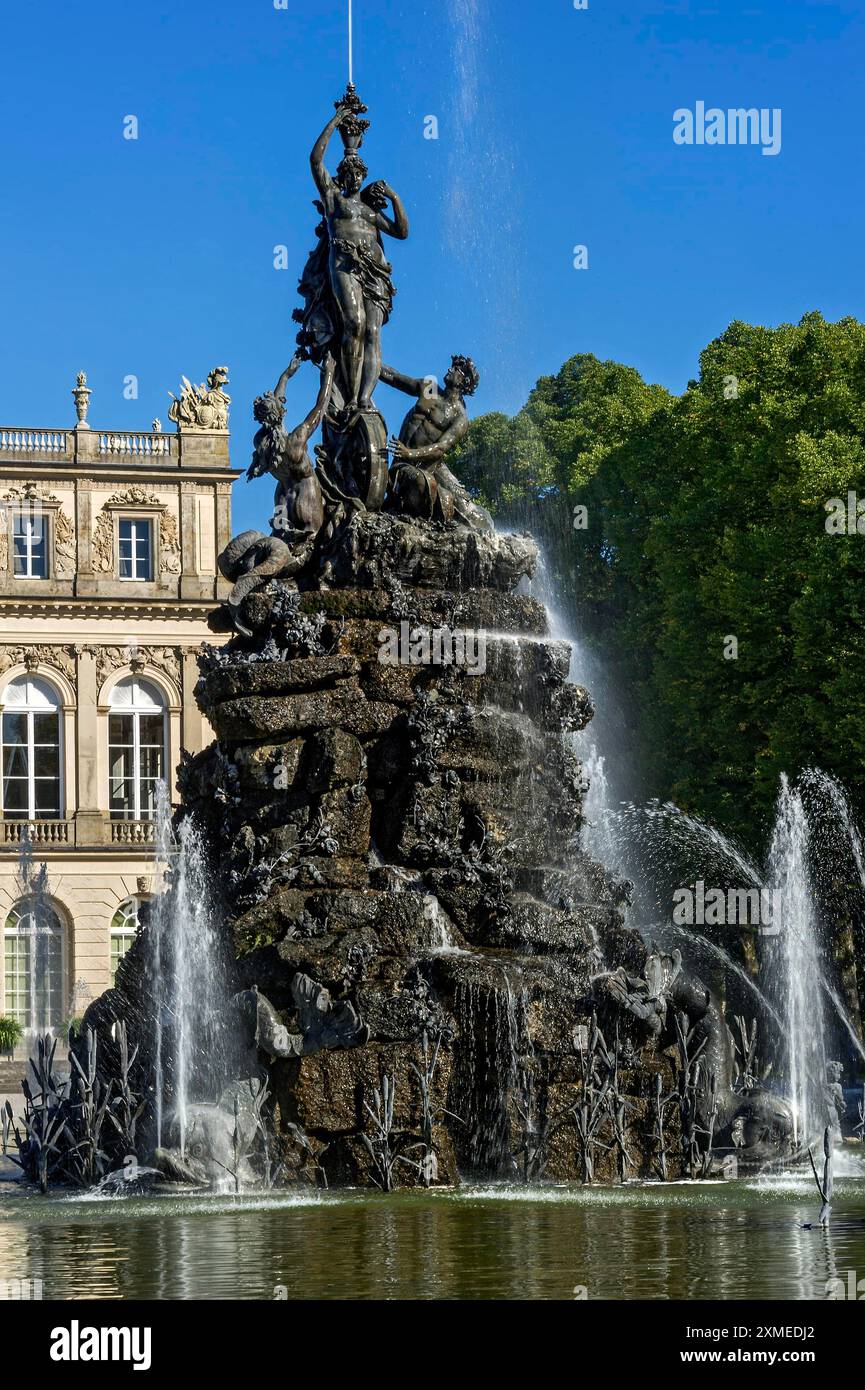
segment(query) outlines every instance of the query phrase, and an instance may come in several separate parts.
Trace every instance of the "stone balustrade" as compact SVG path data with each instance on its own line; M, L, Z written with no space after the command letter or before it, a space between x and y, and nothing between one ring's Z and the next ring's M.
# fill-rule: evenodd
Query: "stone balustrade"
M88 818L86 822L56 819L46 820L22 820L0 819L0 854L6 852L19 853L22 846L27 842L40 851L70 847L87 848L116 847L131 849L152 847L155 843L155 825L153 821L139 820L112 820L106 817Z
M96 453L100 458L126 460L130 458L167 459L178 456L178 435L161 432L89 431L0 427L0 460L35 461L49 457L53 460L75 462L80 458L92 459L94 454L93 441L96 440Z
M0 466L21 463L32 464L109 465L128 466L132 462L143 462L154 466L229 467L228 434L223 431L189 430L180 429L176 432L148 431L100 430L80 427L68 430L0 426Z
M74 843L74 822L69 820L2 820L0 824L0 846L13 846L18 847L28 841L34 846L64 845Z
M133 457L150 459L162 457L177 457L177 436L165 433L98 432L98 452L100 456L123 458Z
M155 844L155 823L151 821L117 820L108 822L110 829L110 842L115 845L127 845L132 846L151 845Z
M71 461L74 456L72 442L75 432L52 429L34 429L10 427L0 427L0 456L6 455L43 457L47 455L53 458L64 458Z

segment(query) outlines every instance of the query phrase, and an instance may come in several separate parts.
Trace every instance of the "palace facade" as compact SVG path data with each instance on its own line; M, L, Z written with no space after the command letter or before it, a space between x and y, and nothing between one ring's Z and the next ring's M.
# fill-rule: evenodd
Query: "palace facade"
M174 799L175 770L182 751L197 752L213 737L193 698L201 643L226 640L210 634L206 618L229 587L217 572L217 556L231 537L231 471L225 369L218 368L204 388L189 385L169 413L178 430L167 433L156 420L150 432L105 431L88 425L89 390L82 373L73 392L79 422L70 429L0 428L0 921L4 935L0 972L0 1013L17 1018L28 1032L60 1029L108 985L136 930L138 907L158 886L154 825L158 785L164 781Z

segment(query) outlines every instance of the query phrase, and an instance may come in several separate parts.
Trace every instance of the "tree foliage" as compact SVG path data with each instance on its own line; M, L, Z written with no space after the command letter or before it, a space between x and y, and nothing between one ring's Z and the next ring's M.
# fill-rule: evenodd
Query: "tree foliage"
M648 384L631 368L583 355L571 358L554 377L542 377L518 416L488 415L473 423L457 467L504 523L528 526L540 536L572 620L624 674L639 713L651 790L742 834L752 843L761 836L783 770L792 775L812 763L837 774L865 806L865 726L861 717L865 638L861 609L865 571L865 534L828 535L826 503L851 491L865 499L865 326L850 317L832 325L813 312L797 324L770 329L735 322L700 355L700 375L679 398ZM574 529L574 506L587 507L587 528Z

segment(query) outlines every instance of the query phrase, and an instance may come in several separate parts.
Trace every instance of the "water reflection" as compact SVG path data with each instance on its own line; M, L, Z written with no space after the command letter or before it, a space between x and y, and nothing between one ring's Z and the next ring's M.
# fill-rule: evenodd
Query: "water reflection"
M98 1200L22 1198L7 1191L0 1199L0 1279L42 1279L46 1299L170 1299L572 1299L577 1286L586 1285L589 1299L824 1299L828 1280L865 1275L865 1182L845 1179L837 1187L832 1230L803 1230L804 1222L815 1219L815 1196L804 1180L776 1184L699 1185L596 1190L561 1188L537 1192L489 1188L427 1195L311 1194L307 1197Z

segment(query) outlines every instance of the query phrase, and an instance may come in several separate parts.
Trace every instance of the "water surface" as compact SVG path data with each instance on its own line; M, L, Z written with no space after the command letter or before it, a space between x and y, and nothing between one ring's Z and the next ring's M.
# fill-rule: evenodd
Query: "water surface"
M839 1179L830 1231L802 1229L819 1210L813 1182L802 1177L727 1183L648 1185L605 1189L570 1186L532 1189L499 1186L389 1195L355 1192L207 1197L41 1197L21 1194L16 1184L0 1184L0 1280L42 1279L45 1299L574 1299L584 1287L588 1299L826 1299L827 1281L855 1272L865 1279L865 1179Z

